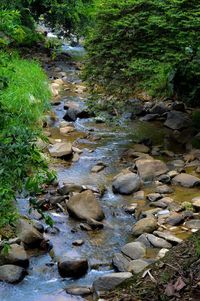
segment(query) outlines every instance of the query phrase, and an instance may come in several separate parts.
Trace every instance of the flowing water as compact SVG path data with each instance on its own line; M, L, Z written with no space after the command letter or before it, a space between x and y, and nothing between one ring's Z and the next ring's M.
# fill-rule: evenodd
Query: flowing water
M93 281L102 274L107 273L113 270L111 263L113 254L119 251L124 244L132 240L131 233L131 228L135 221L134 216L125 213L123 206L134 201L131 196L121 196L112 193L111 184L113 177L117 174L124 168L131 166L131 164L125 164L120 161L120 157L124 150L130 148L134 143L143 138L151 138L154 145L163 144L164 138L168 131L162 127L161 128L159 123L143 123L139 121L127 121L125 117L121 121L120 127L110 126L96 123L94 119L79 119L74 123L76 132L63 136L60 135L59 128L59 124L65 114L64 105L67 101L73 101L83 104L88 97L87 92L75 92L76 89L71 89L63 92L63 96L59 105L53 106L53 110L57 116L57 120L52 120L52 125L50 130L52 139L62 139L62 141L71 141L78 147L83 150L78 161L73 163L57 160L52 163L52 167L56 168L60 185L64 183L73 183L101 187L105 185L107 189L101 200L101 205L105 213L104 229L99 231L94 231L88 232L80 230L79 226L79 222L62 213L54 211L49 212L60 232L55 235L46 235L51 241L54 247L54 252L56 256L62 255L64 253L77 253L87 257L90 264L90 269L86 275L78 280L68 279L62 279L58 273L57 268L49 254L38 254L38 256L31 257L30 263L29 274L22 283L15 286L6 284L0 284L0 301L51 301L82 300L82 298L67 295L64 290L65 287L73 284L78 285L92 285ZM58 62L57 66L67 73L68 85L75 88L81 84L79 72L75 66L62 62ZM84 48L65 46L65 50L72 55L79 57L83 55ZM102 172L95 174L91 173L91 168L99 161L105 162L107 166ZM27 214L28 204L27 199L19 199L19 207L22 214ZM78 239L83 239L85 243L79 247L72 246L72 242ZM189 195L187 191L183 189L180 192L186 199ZM144 190L149 191L153 191L153 187L147 185ZM146 206L145 201L138 201L142 208ZM198 192L194 190L190 190L190 194Z

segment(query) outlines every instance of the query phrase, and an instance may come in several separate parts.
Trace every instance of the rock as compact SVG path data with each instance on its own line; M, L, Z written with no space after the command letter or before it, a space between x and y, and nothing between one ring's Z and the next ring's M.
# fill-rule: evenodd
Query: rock
M0 281L2 281L7 282L12 284L16 284L22 281L27 274L27 273L24 268L14 265L8 264L6 265L4 265L0 266Z
M52 235L57 235L60 231L61 230L57 227L55 226L51 227L49 226L45 229L45 233Z
M173 192L173 189L170 187L166 185L160 185L156 187L156 193L165 194L169 194Z
M128 279L132 277L132 273L126 272L123 272L119 273L112 273L104 275L95 280L93 284L93 288L97 295L101 295L103 293L107 291L112 290L122 283Z
M104 214L100 206L100 205L95 196L89 189L85 191L77 194L71 197L67 203L67 209L70 215L79 219L84 220L93 219L99 221L100 221L104 218Z
M51 205L55 205L61 203L66 200L66 197L64 196L51 196L48 200Z
M164 124L167 127L174 130L180 130L189 127L191 125L191 121L187 114L186 114L182 112L176 111L172 111L167 113L167 119Z
M185 104L181 102L176 101L172 103L171 106L171 110L179 111L184 112L185 112L185 108L186 110L185 105Z
M86 258L77 257L66 255L65 255L61 257L58 262L58 270L61 277L66 278L72 277L74 278L78 278L86 274L88 269L88 262Z
M42 233L41 233L37 230L36 229L30 221L25 219L20 219L16 227L16 231L18 235L18 236L25 245L30 248L39 247L44 238L43 237Z
M143 181L151 181L156 177L161 175L167 172L168 170L168 169L165 163L160 160L148 159L140 159L136 161L136 165L139 174Z
M128 195L133 193L134 192L139 190L141 186L141 181L137 174L131 173L126 173L128 174L120 175L114 180L114 181L112 185L113 191L117 193Z
M146 249L144 245L140 242L131 242L133 243L129 243L123 246L121 250L123 254L124 254L132 259L138 259L144 257L146 254Z
M169 109L166 105L165 103L161 102L160 102L156 104L150 109L150 113L153 114L163 115L165 113L169 111Z
M182 224L184 221L184 216L181 214L174 213L172 214L167 218L166 222L172 226L174 226Z
M112 262L114 266L115 267L116 267L119 272L126 272L128 271L128 267L130 262L131 261L122 254L120 253L115 253L113 258Z
M149 264L148 262L140 259L136 259L138 260L133 260L129 263L128 270L128 271L132 273L137 274L143 271Z
M84 296L82 297L90 295L92 292L92 288L84 286L79 286L81 287L68 287L66 288L66 292L71 295L80 296Z
M183 187L192 188L200 185L200 179L197 177L189 174L183 173L182 173L178 175L173 178L172 183L176 185L179 185Z
M146 121L146 122L155 120L156 119L159 117L159 114L149 114L145 115L145 116L140 118L140 121Z
M98 221L91 218L88 218L87 221L88 224L93 230L100 229L104 228L104 224L103 223Z
M185 224L186 227L192 229L198 229L199 231L200 227L200 220L199 219L195 219L193 220L187 221Z
M158 181L165 184L169 184L171 181L171 177L169 175L165 174L166 175L161 175L158 179Z
M159 252L156 258L157 259L159 260L160 259L164 258L167 253L169 250L165 248L162 248Z
M52 157L59 157L57 158L68 156L72 154L72 147L71 143L65 142L59 142L55 144L49 148L49 152Z
M168 207L173 201L174 200L168 197L165 197L157 201L150 204L150 206L163 208L164 209Z
M165 239L166 240L173 244L178 244L183 242L183 240L177 237L169 232L163 231L165 232L158 231L154 231L153 234Z
M167 174L171 179L178 175L179 173L175 170L171 170L173 171L169 171Z
M72 242L72 245L76 246L80 246L84 244L84 240L79 239L81 240L76 240Z
M163 150L162 149L161 154L168 157L172 158L176 155L171 151L167 150Z
M32 220L33 227L41 233L44 233L45 229L44 230L44 225L40 222L36 220Z
M150 209L143 211L142 212L142 216L147 217L151 217L156 215L156 213L157 215L160 210L160 208L153 208L155 209Z
M63 134L67 134L73 132L74 132L75 128L74 130L74 127L70 126L65 126L67 127L61 127L60 129L60 133Z
M92 227L87 224L83 223L80 224L80 229L84 231L92 231Z
M196 197L192 199L192 204L194 208L198 211L200 211L200 197Z
M135 99L132 100L132 99L128 101L131 103L131 107L130 109L132 113L131 114L131 119L133 119L137 116L139 116L143 114L144 112L143 104L142 104L141 100Z
M123 207L126 213L133 214L138 206L138 204L136 203L134 203Z
M23 247L17 244L11 244L9 249L8 252L9 253L3 253L5 252L1 251L0 256L0 265L15 265L20 266L26 268L29 266L29 260L26 252Z
M162 197L160 193L151 193L147 195L147 199L151 202L154 202L160 199L161 197L162 199Z
M162 238L156 237L155 235L151 234L147 234L147 238L150 242L155 248L164 248L169 249L173 246L171 244L164 239Z
M144 233L151 233L157 229L158 228L156 219L152 217L147 217L140 220L134 225L132 229L132 233L134 236L138 236Z
M141 190L136 192L132 195L132 199L135 200L144 200L145 195L144 191Z
M74 192L79 193L83 191L84 190L82 186L81 185L73 184L72 184L68 183L70 184L65 184L65 185L58 189L58 193L62 195L68 195L70 193Z
M105 165L104 164L100 164L95 166L91 169L91 172L96 173L100 172L101 171L105 168Z
M64 120L69 121L76 121L77 118L89 118L90 116L90 115L86 108L84 107L80 108L82 107L75 105L77 106L71 107L69 107L66 112L66 113L63 118ZM66 105L65 108L67 108Z
M153 246L151 245L149 240L147 238L147 234L142 234L134 241L139 242L140 242L147 248L149 248Z
M135 152L147 153L151 152L150 151L149 147L143 144L134 144L134 146L133 147Z

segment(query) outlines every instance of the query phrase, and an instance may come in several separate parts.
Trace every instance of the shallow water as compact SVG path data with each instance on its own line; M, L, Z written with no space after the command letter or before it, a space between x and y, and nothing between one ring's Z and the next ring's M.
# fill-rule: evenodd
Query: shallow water
M124 150L131 147L134 143L144 138L151 138L154 145L159 145L164 143L164 138L168 131L157 123L145 123L138 121L129 121L123 120L120 127L108 126L104 124L98 124L92 119L79 119L74 123L76 132L63 136L59 133L59 122L63 120L65 112L63 108L65 102L72 101L83 103L88 97L87 93L76 93L72 91L65 91L60 105L52 107L57 117L57 120L52 121L51 138L66 141L74 142L76 146L83 150L79 160L71 164L62 160L56 160L50 165L57 170L59 183L73 183L93 186L98 187L105 185L107 189L100 202L105 213L104 229L99 231L86 232L79 229L79 222L62 213L52 211L50 214L60 231L58 235L45 235L53 243L54 251L56 257L69 252L81 254L89 259L90 269L86 276L77 280L67 279L62 279L58 273L57 268L49 254L41 255L31 258L29 274L21 284L15 286L6 284L0 284L0 301L51 301L82 300L82 298L72 297L66 294L64 290L66 286L74 284L79 285L91 285L96 278L105 273L112 271L112 258L114 253L119 251L122 246L126 243L133 240L131 233L131 228L135 221L134 217L124 212L123 206L134 201L131 196L122 196L113 194L111 187L112 178L123 169L132 165L121 163L120 158ZM80 84L79 71L74 67L60 62L58 65L66 72L70 82L72 85ZM198 190L187 190L177 188L174 195L177 201L187 200L191 199L191 194L196 195ZM91 169L98 161L102 161L108 165L103 171L97 174L91 173ZM20 199L19 203L20 212L27 215L28 203L26 199ZM66 46L66 50L73 54L83 55L83 48L79 49ZM78 239L83 239L85 243L80 247L76 247L72 246L72 242ZM153 186L148 186L144 189L148 192L153 191ZM145 201L138 201L139 205L145 206Z

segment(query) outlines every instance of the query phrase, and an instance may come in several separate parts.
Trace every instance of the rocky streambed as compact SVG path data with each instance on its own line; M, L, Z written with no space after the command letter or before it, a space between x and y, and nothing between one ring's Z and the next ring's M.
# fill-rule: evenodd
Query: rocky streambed
M171 249L200 228L199 212L200 208L199 172L200 168L200 151L191 147L191 140L198 133L191 129L190 110L180 103L168 101L156 104L150 101L142 102L134 99L130 103L130 114L122 117L120 127L106 125L102 119L93 117L85 104L89 96L86 88L80 79L80 61L65 58L52 62L47 56L41 54L40 59L50 79L53 94L52 109L45 124L44 132L48 139L48 143L39 142L50 162L50 168L56 169L58 176L58 183L46 188L46 192L37 198L37 204L50 215L54 222L54 227L48 227L42 222L40 214L35 210L29 211L29 203L27 199L18 198L18 205L22 215L17 228L18 237L10 242L11 246L7 254L0 254L0 279L6 281L0 283L0 295L2 301L19 300L61 301L70 300L97 299L106 291L112 289L133 275L147 269L150 264L160 259ZM82 49L76 48L75 54L81 54Z

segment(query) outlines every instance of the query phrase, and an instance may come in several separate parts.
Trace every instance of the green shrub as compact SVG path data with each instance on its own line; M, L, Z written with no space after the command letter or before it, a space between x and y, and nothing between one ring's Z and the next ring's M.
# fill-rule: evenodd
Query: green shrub
M198 104L200 87L200 78L199 74L200 66L200 37L199 33L200 25L200 2L193 0L121 0L123 1L112 0L104 1L98 1L94 23L94 28L86 42L86 46L88 53L84 75L88 80L93 88L101 88L108 93L114 93L123 97L132 96L133 94L144 90L153 96L172 96L176 98L182 99L194 105Z
M43 72L39 65L35 62L20 59L17 55L11 55L1 52L0 55L0 84L1 88L0 93L0 228L8 224L13 224L17 216L15 206L15 195L16 191L20 192L27 188L31 193L40 191L41 186L45 181L52 180L47 164L44 160L36 144L38 138L41 134L40 126L44 111L48 109L49 105L48 100L50 96L49 88L46 76Z

